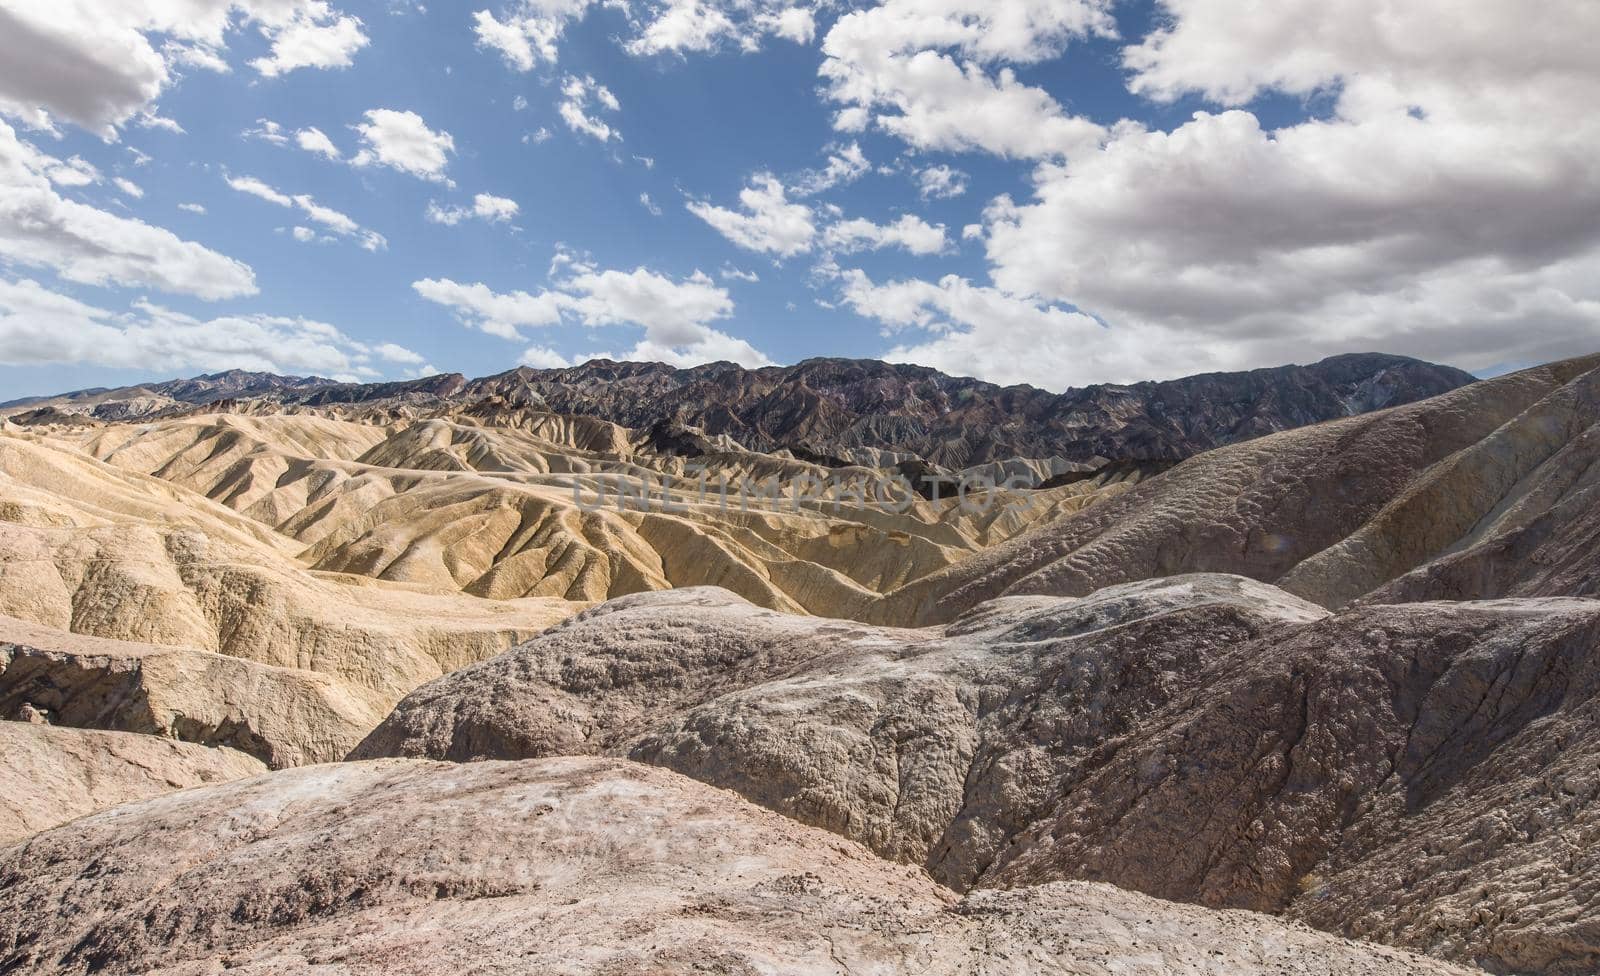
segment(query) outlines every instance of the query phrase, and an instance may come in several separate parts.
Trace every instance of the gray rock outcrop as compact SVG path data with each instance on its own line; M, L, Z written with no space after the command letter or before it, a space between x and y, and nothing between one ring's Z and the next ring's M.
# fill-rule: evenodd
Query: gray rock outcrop
M1394 950L1356 944L1262 916L1167 904L1100 885L1056 884L1017 893L986 892L962 901L910 869L888 864L861 848L670 772L614 760L562 760L456 765L394 761L303 768L122 806L0 850L0 969L13 974L133 973L187 976L225 971L243 976L513 974L844 973L1039 974L1192 974L1196 976L1451 976L1464 970Z

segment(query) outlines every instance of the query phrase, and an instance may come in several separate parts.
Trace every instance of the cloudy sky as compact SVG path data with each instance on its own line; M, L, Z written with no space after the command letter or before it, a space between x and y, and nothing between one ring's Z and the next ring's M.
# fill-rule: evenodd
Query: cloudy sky
M764 365L821 355L870 356L1049 389L1296 362L1359 349L1411 354L1485 373L1600 349L1600 6L1592 0L608 0L0 0L0 398L238 367L366 380L568 364L600 357Z

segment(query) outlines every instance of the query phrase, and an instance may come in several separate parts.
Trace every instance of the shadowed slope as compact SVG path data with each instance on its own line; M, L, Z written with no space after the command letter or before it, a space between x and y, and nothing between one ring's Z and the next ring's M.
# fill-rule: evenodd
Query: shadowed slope
M1527 480L1600 419L1593 393L1600 356L1558 363L1479 383L1409 406L1278 434L1200 455L1116 497L997 546L894 592L869 614L869 620L906 624L949 620L967 608L1000 595L1046 594L1079 595L1116 583L1185 572L1230 572L1274 583L1326 606L1339 606L1470 539L1475 528L1503 505L1513 503Z

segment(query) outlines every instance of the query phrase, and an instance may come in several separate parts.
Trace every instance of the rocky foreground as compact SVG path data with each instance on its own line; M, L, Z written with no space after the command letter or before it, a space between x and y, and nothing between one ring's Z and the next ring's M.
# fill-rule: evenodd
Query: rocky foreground
M647 973L1236 974L1343 976L1462 973L1453 966L1394 950L1364 946L1257 915L1170 905L1103 885L1068 883L958 898L914 869L892 865L852 842L790 821L682 776L615 759L558 760L458 765L393 760L307 768L122 806L0 852L0 969L8 973L288 974L643 974Z
M1012 598L991 602L946 627L902 631L770 614L719 591L680 591L610 602L492 661L456 672L411 694L354 754L467 760L600 753L665 766L866 845L887 858L919 865L954 890L1013 889L1068 879L1096 880L1174 900L1286 914L1344 934L1373 938L1511 972L1586 973L1600 966L1600 766L1600 600L1544 599L1368 607L1332 615L1275 588L1238 577L1186 576L1109 588L1085 598Z

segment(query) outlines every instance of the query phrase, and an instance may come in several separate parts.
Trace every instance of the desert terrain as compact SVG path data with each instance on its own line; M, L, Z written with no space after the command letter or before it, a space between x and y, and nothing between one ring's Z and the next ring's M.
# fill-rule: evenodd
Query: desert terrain
M831 359L759 370L608 363L366 386L240 372L0 405L0 973L1212 973L1219 974L1592 973L1600 969L1600 504L1600 356L1483 379L1400 357L1349 356L1312 365L1055 394L983 385L918 368Z

